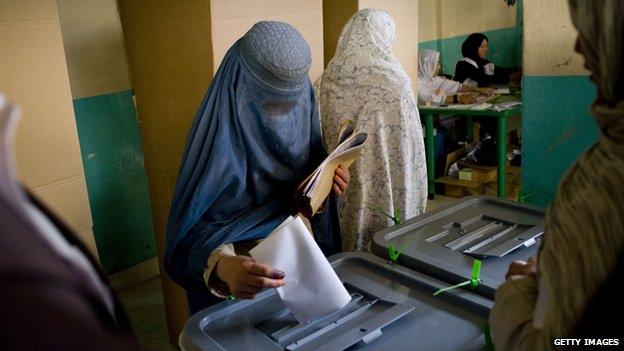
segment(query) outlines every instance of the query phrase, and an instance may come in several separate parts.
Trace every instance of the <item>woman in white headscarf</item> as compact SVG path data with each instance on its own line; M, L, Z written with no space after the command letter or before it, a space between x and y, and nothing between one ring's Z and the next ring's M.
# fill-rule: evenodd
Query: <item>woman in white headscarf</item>
M461 92L475 92L480 94L489 95L493 94L494 90L490 88L481 88L474 86L463 84L459 82L439 76L440 68L439 58L440 53L436 51L426 49L419 52L418 73L418 101L420 105L450 103L458 103L467 104L477 102L473 95L464 94L458 94Z
M393 221L377 209L383 209L386 213L399 214L404 218L410 218L420 214L425 210L427 194L426 164L423 137L418 110L409 78L391 51L395 36L395 25L390 15L382 10L365 9L354 14L342 30L335 55L315 85L318 92L324 143L329 150L336 146L339 128L346 119L353 119L356 131L369 133L367 143L361 155L351 168L350 188L341 201L339 209L343 250L364 250L375 232L392 225Z
M585 67L592 72L590 77L597 87L597 97L591 109L600 132L598 141L582 154L566 173L545 218L544 235L537 259L527 263L513 262L507 274L508 280L498 288L494 307L490 316L493 339L497 350L541 350L555 348L568 338L588 338L614 345L611 340L621 343L624 332L621 324L606 315L620 318L623 312L624 214L624 90L624 2L617 0L569 0L572 21L578 32L575 48L585 58Z

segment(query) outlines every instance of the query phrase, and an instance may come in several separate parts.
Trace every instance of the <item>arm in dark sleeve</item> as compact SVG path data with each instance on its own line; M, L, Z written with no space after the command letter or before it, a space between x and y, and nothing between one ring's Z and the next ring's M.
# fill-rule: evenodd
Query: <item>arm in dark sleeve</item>
M276 195L276 197L257 207L249 206L229 218L218 221L202 218L196 223L182 240L174 244L168 241L165 254L165 270L175 282L188 290L208 292L203 276L208 258L214 249L225 243L234 243L239 241L264 238L291 214L294 204L289 199Z
M514 72L518 70L517 68L513 68L503 67L497 65L494 70L494 74L491 79L493 83L509 83L510 81L510 75Z
M480 70L469 63L464 61L459 61L456 65L455 75L453 79L458 82L462 83L468 78L472 79L478 83L478 86L486 86L494 83L493 76L489 76L485 74Z

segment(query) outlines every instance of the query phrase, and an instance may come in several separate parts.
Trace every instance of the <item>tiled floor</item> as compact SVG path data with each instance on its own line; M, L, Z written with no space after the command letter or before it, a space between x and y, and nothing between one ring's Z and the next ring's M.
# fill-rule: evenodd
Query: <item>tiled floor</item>
M160 277L158 276L141 283L120 293L120 299L132 323L135 334L142 348L147 350L164 351L177 350L174 346L169 343L164 310L164 304L161 286Z
M162 291L159 276L150 279L120 293L121 300L126 310L133 325L135 333L141 346L148 350L164 351L175 350L177 348L169 343L167 332ZM427 211L433 210L447 203L455 201L457 199L439 195L433 200L428 200L427 207Z

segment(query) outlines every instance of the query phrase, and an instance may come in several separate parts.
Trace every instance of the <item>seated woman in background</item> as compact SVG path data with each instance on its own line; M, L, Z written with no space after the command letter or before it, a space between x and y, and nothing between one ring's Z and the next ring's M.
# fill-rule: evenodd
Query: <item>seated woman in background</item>
M507 281L498 288L490 318L493 341L497 350L539 350L554 349L553 342L556 338L620 338L620 348L624 331L621 324L606 316L622 316L622 289L624 249L624 50L624 2L617 0L569 0L572 22L578 31L575 50L581 53L597 89L597 97L591 108L600 133L598 141L583 153L567 172L559 186L545 218L543 238L537 259L527 263L513 262L507 274Z
M457 62L455 72L453 79L458 82L468 85L479 86L481 87L496 83L503 84L511 82L518 85L522 75L521 70L514 68L508 68L497 66L490 62L486 59L488 52L488 39L483 33L473 33L468 36L462 45L462 52L463 58Z
M439 61L440 52L425 49L419 52L418 79L419 77L418 92L418 99L419 105L436 104L448 104L455 103L468 104L476 102L474 96L468 94L464 95L458 93L462 92L474 92L486 95L492 95L494 91L490 88L481 88L461 83L439 76L441 68Z
M403 218L411 218L424 212L427 198L427 178L423 135L416 103L409 78L391 51L395 38L395 24L390 15L384 11L372 9L363 9L352 16L341 32L335 55L315 85L318 90L324 143L328 148L336 145L340 127L346 119L352 119L356 131L368 133L368 139L361 155L351 167L351 181L349 191L340 202L340 223L343 251L365 250L376 232L394 223L380 212L379 207L387 213L400 213Z
M258 22L231 47L225 56L201 104L189 134L171 207L167 230L165 268L174 280L186 289L191 314L230 294L240 298L252 298L263 288L283 286L284 274L248 256L248 251L289 216L297 212L294 200L295 188L325 157L314 93L307 74L311 65L311 50L299 32L292 26L279 22ZM324 212L312 219L313 231L320 246L330 252L338 250L339 235L335 203L328 201ZM341 195L349 178L346 170L338 167L334 181L334 194Z

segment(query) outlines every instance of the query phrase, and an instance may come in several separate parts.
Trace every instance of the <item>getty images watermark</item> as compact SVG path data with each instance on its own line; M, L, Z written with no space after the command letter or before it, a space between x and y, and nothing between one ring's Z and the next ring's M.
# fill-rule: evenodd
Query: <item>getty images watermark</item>
M557 338L552 340L555 346L621 346L620 338Z

